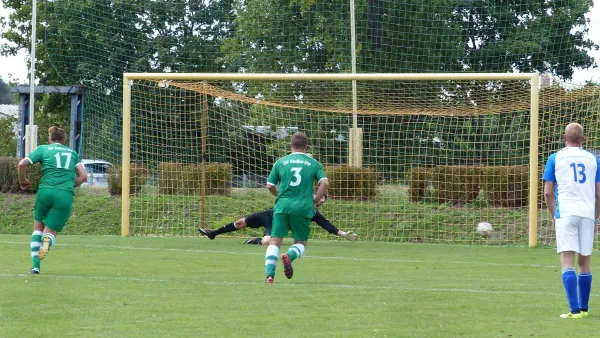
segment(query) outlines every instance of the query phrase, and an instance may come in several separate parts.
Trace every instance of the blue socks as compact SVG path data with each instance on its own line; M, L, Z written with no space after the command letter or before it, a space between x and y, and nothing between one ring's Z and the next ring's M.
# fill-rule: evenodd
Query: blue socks
M592 272L583 272L579 274L578 278L579 296L579 307L580 311L588 311L588 306L590 295L591 286L592 280ZM564 279L564 273L563 275L563 281Z
M564 268L562 271L562 278L567 297L568 302L570 307L570 313L580 313L580 307L578 297L578 281L577 276L573 268Z

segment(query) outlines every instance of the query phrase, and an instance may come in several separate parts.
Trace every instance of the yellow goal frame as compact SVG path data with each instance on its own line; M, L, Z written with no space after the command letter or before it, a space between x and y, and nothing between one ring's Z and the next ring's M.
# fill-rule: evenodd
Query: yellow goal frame
M539 118L539 73L409 73L387 74L373 73L351 74L309 74L305 73L293 74L256 74L234 73L123 73L123 80L122 167L122 190L121 235L125 237L130 235L129 223L130 211L130 170L131 86L133 80L194 80L198 81L207 80L264 80L287 81L415 81L450 80L504 80L511 81L530 80L530 116L529 188L528 219L529 247L537 247L538 213L538 152Z

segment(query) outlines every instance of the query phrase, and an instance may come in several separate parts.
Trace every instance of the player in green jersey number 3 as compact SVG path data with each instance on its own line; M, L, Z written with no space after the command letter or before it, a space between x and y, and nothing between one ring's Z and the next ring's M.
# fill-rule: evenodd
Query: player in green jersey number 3
M279 251L283 238L287 236L290 229L295 242L285 254L281 256L285 274L288 279L293 277L292 262L304 253L310 230L310 222L314 214L317 204L327 192L328 181L322 166L318 161L306 154L308 147L308 137L303 133L296 133L292 135L291 144L292 153L277 160L271 171L267 181L267 187L270 192L277 197L274 208L273 221L270 244L267 249L265 258L266 276L265 284L273 284ZM313 183L316 179L319 185L315 195L313 195Z
M75 188L87 180L87 174L84 167L80 162L78 153L64 144L66 140L66 134L63 129L52 126L49 130L49 144L39 146L18 164L18 169L20 186L24 190L28 189L31 184L26 177L26 167L41 161L41 179L34 208L34 229L31 239L31 251L32 267L29 273L40 274L40 262L48 253L50 247L54 244L56 236L63 228L70 216Z

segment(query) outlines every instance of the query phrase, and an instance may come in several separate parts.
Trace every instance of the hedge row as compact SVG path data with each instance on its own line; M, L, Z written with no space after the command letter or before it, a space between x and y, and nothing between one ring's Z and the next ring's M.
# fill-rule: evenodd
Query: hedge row
M188 164L188 165L176 163L160 162L158 168L158 189L160 194L200 194L202 186L202 166L197 164ZM213 195L230 195L232 182L232 168L231 164L215 163L206 164L205 171L205 182L206 194Z
M335 199L366 200L375 196L377 189L377 172L370 168L357 168L346 166L329 166L324 168L329 180L328 197ZM164 162L158 164L158 190L160 194L199 194L201 190L201 165L188 165ZM232 183L232 164L213 163L205 165L206 193L210 195L230 195Z
M372 198L376 195L377 187L377 172L369 168L357 168L345 166L330 166L324 168L328 177L329 183L328 198L341 199L363 200ZM156 174L158 193L168 195L197 195L201 193L201 183L202 167L198 164L185 164L165 162L160 162L157 167ZM232 183L232 168L231 164L215 163L206 164L205 172L206 186L206 193L210 195L230 195ZM132 195L139 194L143 186L147 184L152 176L147 168L139 164L132 163L130 167L130 191ZM108 176L109 192L113 195L121 195L122 191L121 182L121 166L117 166L110 170Z
M20 160L19 158L9 157L0 157L0 192L5 193L11 193L24 192L20 187L18 179L18 164ZM30 188L25 192L33 193L37 192L41 177L40 165L38 164L32 166L28 166L27 177L31 184Z
M141 165L134 163L130 163L130 195L135 195L139 194L143 185L146 184L149 178L149 170L145 167ZM122 173L122 167L119 165L112 168L108 170L108 176L107 180L109 188L109 193L113 196L118 195L122 195L122 181L121 177Z
M431 168L412 168L409 172L409 199L414 202L424 200L430 180L434 190L434 199L441 203L449 202L453 204L469 203L477 198L482 189L485 193L486 200L490 205L500 207L520 207L528 204L528 188L529 166L516 166L488 167L442 166ZM371 168L358 168L346 166L326 166L325 170L329 180L328 197L336 199L365 200L373 198L377 192L377 171ZM184 164L163 162L158 165L156 177L159 194L200 194L202 167L197 164ZM232 178L232 168L231 164L211 163L205 166L206 193L210 195L227 195L231 194ZM20 158L0 157L0 192L21 192L18 182L17 166ZM139 194L142 188L153 176L148 168L140 164L132 163L130 167L130 191L132 195ZM117 166L108 172L109 191L111 195L122 195L121 179L121 167ZM27 175L32 184L28 192L37 192L41 174L39 165L29 167ZM543 204L543 184L540 178L538 188L539 205ZM541 174L544 167L540 167Z
M409 184L409 199L414 202L420 201L424 199L428 183L428 168L423 168L417 167L411 169L408 174Z
M157 173L157 184L159 193L167 195L196 195L200 194L202 186L202 166L197 164L184 164L176 163L162 162L158 164ZM231 191L232 175L232 168L230 164L214 163L206 164L205 172L206 184L206 193L212 195L229 195ZM153 176L150 171L146 166L136 163L131 163L130 168L130 195L138 195L145 184L146 185ZM122 182L121 178L122 170L121 166L116 166L108 172L108 177L109 193L112 195L122 195Z
M328 198L354 200L367 200L376 197L378 172L371 168L362 168L346 166L325 166L324 169L328 178L329 185L328 188Z
M430 180L435 192L434 199L440 203L446 203L459 204L472 202L477 198L481 191L485 192L485 197L490 206L503 207L519 207L527 205L529 188L529 165L519 166L488 166L476 167L454 166L440 166L432 168L412 168L409 172L409 197L411 201L420 201L425 199L427 187ZM538 188L542 187L541 182Z
M431 173L431 179L437 195L437 200L441 203L449 202L453 204L457 204L470 202L476 199L479 194L479 177L475 168L462 166L440 166L433 169Z
M369 168L357 168L345 166L330 166L324 168L328 177L329 182L328 197L338 199L365 200L375 196L377 189L377 172ZM193 195L200 194L202 186L202 166L197 164L185 164L165 162L160 162L156 174L158 193L168 195L176 195L180 194ZM205 171L206 187L206 193L210 195L230 195L232 183L232 168L231 164L211 163L206 165ZM143 186L147 184L152 175L147 168L139 164L131 163L130 168L130 191L132 195L139 194ZM121 169L119 165L109 171L108 182L110 195L121 195L122 191L121 180Z
M492 167L483 168L481 177L484 178L481 188L485 190L487 200L492 206L501 207L519 207L527 205L528 201L529 183L529 168L526 164L521 166L514 166Z

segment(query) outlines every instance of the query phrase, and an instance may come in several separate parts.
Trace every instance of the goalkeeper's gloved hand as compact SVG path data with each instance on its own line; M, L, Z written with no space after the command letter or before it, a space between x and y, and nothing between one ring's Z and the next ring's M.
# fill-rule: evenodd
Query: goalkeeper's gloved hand
M342 231L342 237L343 237L348 240L352 241L356 241L358 239L358 235L352 231L350 231L346 232Z

